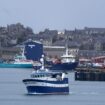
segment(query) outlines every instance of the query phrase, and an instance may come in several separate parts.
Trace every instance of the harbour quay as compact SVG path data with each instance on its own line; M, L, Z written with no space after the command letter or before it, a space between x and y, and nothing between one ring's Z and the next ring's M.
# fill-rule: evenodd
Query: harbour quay
M78 81L105 81L105 69L95 68L76 68L75 73L75 80Z

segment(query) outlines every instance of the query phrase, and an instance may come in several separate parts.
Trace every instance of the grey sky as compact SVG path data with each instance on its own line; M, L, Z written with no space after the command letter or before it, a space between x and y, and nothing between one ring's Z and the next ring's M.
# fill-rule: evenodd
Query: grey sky
M19 22L26 26L31 26L35 33L36 32L41 31L45 29L45 28L62 30L67 29L81 28L84 28L85 26L92 27L105 27L105 0L0 0L0 26L5 26L8 24L16 23Z

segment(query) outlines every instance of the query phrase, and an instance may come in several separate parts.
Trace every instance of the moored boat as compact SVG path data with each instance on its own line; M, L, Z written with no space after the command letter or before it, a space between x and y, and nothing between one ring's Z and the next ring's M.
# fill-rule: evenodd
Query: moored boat
M76 57L77 56L72 55L74 54L69 54L68 48L66 48L66 52L63 56L62 55L60 60L56 59L53 61L54 60L48 61L46 59L46 68L51 69L49 70L57 71L55 70L60 71L68 72L74 70L78 65L78 61Z
M22 55L17 55L15 56L13 61L8 62L4 62L0 63L0 68L32 68L33 66L33 61L31 60L27 60L23 54L22 52Z

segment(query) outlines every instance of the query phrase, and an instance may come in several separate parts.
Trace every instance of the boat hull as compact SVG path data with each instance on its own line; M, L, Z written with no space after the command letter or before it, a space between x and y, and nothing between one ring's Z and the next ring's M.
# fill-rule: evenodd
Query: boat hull
M69 94L69 91L68 78L65 79L60 81L50 81L46 80L48 81L44 80L40 80L42 81L31 79L24 79L23 81L25 84L29 95L30 94Z
M66 72L74 70L78 65L78 62L73 62L75 63L60 63L56 64L52 63L53 64L47 64L46 67L47 68L53 71L58 71L65 72L66 70Z
M27 86L28 94L69 94L68 89L68 87L58 88L51 87L47 87L41 86L43 87L37 86Z
M8 64L5 63L1 63L0 66L0 68L32 68L34 66L31 64L10 64L6 63Z

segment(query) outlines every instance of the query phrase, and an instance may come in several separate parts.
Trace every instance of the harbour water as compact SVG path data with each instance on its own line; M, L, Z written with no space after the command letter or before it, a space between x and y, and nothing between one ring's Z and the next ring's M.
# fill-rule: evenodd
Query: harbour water
M32 72L32 69L18 69L8 68L10 69L5 68L1 68L0 71L0 105L104 105L105 103L105 82L101 82L77 81L74 80L74 73L70 73L69 77L70 77L69 83L70 87L70 95L27 95L27 92L25 87L23 83L22 84L22 79L27 78L29 77L31 72Z

